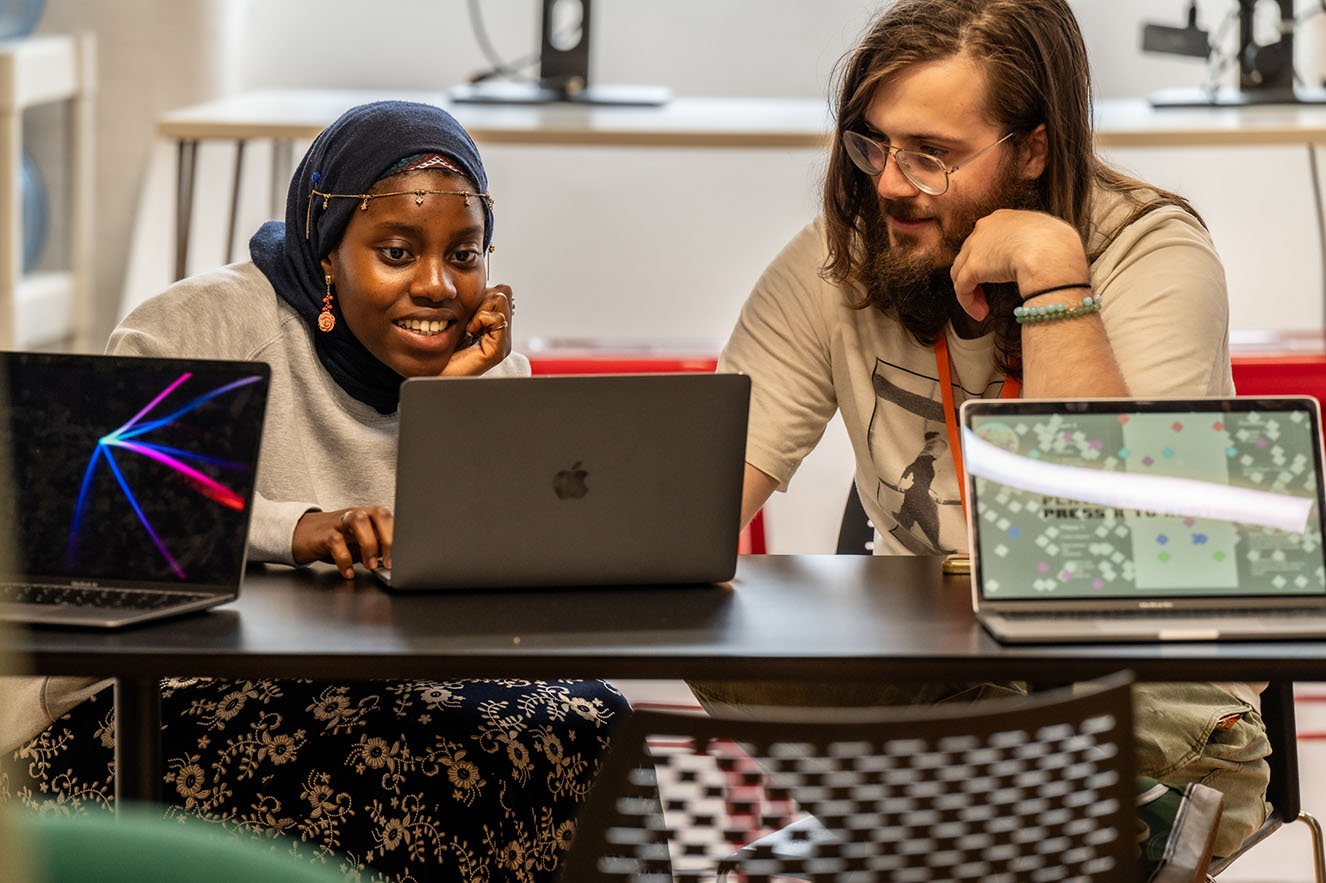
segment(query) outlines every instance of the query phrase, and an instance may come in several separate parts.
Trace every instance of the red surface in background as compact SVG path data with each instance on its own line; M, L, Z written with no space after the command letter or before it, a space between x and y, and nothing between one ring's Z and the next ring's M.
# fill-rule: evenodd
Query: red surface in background
M1326 334L1319 330L1231 333L1233 374L1236 390L1239 395L1309 394L1326 403Z
M1238 356L1233 359L1233 373L1236 391L1240 395L1310 394L1322 402L1326 402L1326 354L1298 354L1271 356Z
M711 373L716 370L717 358L713 356L623 356L601 355L530 355L531 370L534 375L622 373Z

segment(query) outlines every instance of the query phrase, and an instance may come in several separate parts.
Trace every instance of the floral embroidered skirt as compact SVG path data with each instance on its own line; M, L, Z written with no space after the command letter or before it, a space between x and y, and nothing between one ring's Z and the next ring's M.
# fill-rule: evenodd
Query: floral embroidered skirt
M368 880L521 882L555 880L582 804L615 725L629 712L627 702L611 685L598 681L459 680L343 683L285 680L170 679L163 682L163 758L167 814L192 813L239 829L285 834L294 852L340 863L350 878ZM109 688L78 707L12 755L0 773L0 799L60 812L110 808L113 802L113 694Z

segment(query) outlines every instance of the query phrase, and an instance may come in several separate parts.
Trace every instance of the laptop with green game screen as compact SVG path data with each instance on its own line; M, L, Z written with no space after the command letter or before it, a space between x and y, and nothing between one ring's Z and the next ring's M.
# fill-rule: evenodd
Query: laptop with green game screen
M961 409L974 605L979 621L998 639L1009 643L1326 638L1326 576L1320 416L1316 400L1308 397L1134 400L968 400Z

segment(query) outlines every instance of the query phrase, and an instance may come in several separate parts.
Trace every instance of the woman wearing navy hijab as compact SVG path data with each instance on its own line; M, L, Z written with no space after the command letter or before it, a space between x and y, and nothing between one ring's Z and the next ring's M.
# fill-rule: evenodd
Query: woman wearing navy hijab
M398 397L401 380L417 375L528 375L528 360L511 352L512 291L487 280L487 256L493 233L493 202L479 153L463 128L444 110L416 103L384 102L351 109L316 139L291 180L285 222L269 222L251 239L251 260L185 280L136 309L113 333L108 349L114 353L262 360L272 365L272 381L250 540L250 560L296 565L330 561L349 579L356 565L390 564ZM628 711L622 695L603 681L424 681L337 683L279 680L227 681L187 678L163 683L163 775L172 813L191 812L241 828L283 833L374 877L392 880L552 881L611 729ZM43 693L7 784L10 797L104 806L112 800L111 694L104 686L59 679L39 686Z

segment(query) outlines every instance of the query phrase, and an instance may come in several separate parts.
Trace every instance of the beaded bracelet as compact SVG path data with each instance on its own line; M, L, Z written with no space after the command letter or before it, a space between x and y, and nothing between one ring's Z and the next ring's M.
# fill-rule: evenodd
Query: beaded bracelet
M1101 298L1099 294L1082 297L1081 305L1074 307L1061 303L1039 306L1019 306L1014 308L1013 314L1018 324L1038 323L1079 317L1100 311Z
M1034 291L1021 296L1022 302L1047 294L1065 290L1078 289L1089 289L1092 287L1090 282L1082 283L1070 283L1053 286Z

